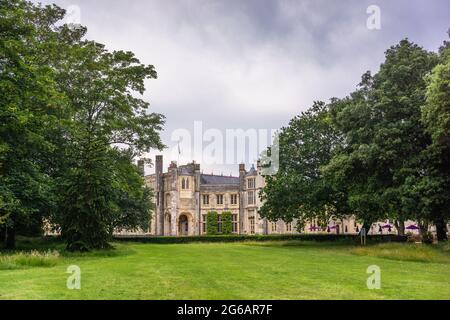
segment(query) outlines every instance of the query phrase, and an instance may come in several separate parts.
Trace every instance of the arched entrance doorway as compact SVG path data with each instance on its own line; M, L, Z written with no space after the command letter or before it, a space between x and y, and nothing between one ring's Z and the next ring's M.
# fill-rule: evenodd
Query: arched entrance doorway
M189 220L187 215L185 214L181 214L179 218L178 225L178 234L181 235L188 235L190 230L189 229Z

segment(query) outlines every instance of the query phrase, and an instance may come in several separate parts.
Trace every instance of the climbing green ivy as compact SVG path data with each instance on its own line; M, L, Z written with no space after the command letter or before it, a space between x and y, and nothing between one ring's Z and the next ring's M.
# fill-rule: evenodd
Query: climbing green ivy
M208 235L217 235L218 233L218 224L217 226L218 219L218 215L216 211L211 211L207 213L206 220L206 230Z
M224 235L228 235L232 234L232 214L230 211L226 211L222 213L222 234Z

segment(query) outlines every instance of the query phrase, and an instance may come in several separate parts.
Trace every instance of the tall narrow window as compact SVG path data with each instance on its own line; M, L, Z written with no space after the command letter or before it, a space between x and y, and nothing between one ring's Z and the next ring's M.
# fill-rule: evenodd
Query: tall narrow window
M287 232L291 232L292 230L292 223L290 222L288 223L286 223L286 230Z
M272 222L271 225L272 232L277 232L277 223L276 222Z
M216 197L217 205L223 205L223 196L222 194L218 194Z
M255 232L255 217L253 216L248 218L249 222L249 230L250 234L254 234Z
M237 205L237 194L231 194L231 200L230 198L231 205Z
M202 214L202 233L205 234L206 232L206 214Z
M250 178L247 183L248 189L252 189L255 188L255 180L254 178Z
M248 191L247 196L248 204L250 205L255 204L255 196L254 191Z
M208 196L207 194L202 196L203 198L203 204L205 205L209 205L209 195Z
M233 214L232 217L232 231L233 233L237 233L238 231L238 216L237 214Z
M183 190L186 189L186 182L184 178L182 178L182 188Z
M189 178L186 178L186 189L189 189Z

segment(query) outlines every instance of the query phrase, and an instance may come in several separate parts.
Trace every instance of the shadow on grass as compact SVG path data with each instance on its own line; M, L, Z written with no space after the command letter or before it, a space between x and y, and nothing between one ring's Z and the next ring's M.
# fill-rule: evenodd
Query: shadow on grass
M125 244L113 244L111 248L102 250L93 250L86 252L75 252L63 251L62 254L64 257L71 258L109 258L125 256L132 255L137 252Z
M26 237L18 236L16 242L16 248L13 250L7 250L3 247L0 246L0 253L6 253L28 251L36 250L41 251L54 250L63 251L65 247L65 243L58 238L46 237Z
M289 249L290 248L300 248L305 249L309 248L314 249L346 249L350 247L352 248L356 246L355 242L353 240L349 240L345 239L346 240L332 241L303 241L299 240L285 241L278 241L256 242L243 242L240 244L251 246L270 247L285 248Z

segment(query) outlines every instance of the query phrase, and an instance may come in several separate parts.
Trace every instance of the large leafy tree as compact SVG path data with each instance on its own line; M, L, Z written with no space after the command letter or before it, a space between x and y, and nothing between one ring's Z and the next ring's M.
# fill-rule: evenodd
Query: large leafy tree
M322 171L327 180L335 189L345 191L347 198L345 199L351 212L363 223L363 228L369 229L373 222L383 218L383 210L379 192L380 186L376 178L372 177L368 179L368 175L375 173L367 167L373 163L368 157L374 152L374 149L368 146L368 142L372 137L373 133L369 130L373 123L373 119L368 101L370 92L373 82L371 74L367 72L363 76L359 88L348 97L335 102L330 110L333 126L343 135L343 142L342 146L333 156L328 163L322 167Z
M427 88L426 103L422 109L422 119L426 126L427 130L432 137L433 144L439 147L444 151L449 152L450 148L450 42L445 41L443 46L440 49L439 64L434 68L432 72L427 78L428 87Z
M27 11L31 5L21 1L6 1L2 0L0 4L0 223L6 224L6 246L12 248L15 244L15 236L18 229L23 229L41 223L43 215L54 202L51 191L52 187L52 179L43 171L42 161L46 153L51 152L54 146L46 139L46 130L57 122L57 114L64 100L62 95L57 92L51 68L36 61L35 48L40 45L35 25L28 20Z
M316 220L320 223L325 224L333 217L344 217L347 213L346 196L345 191L334 189L330 183L324 178L320 168L329 162L333 154L341 145L340 135L331 124L330 106L322 102L315 102L311 108L291 120L288 126L281 129L279 135L279 171L273 176L266 176L266 185L262 190L260 196L264 203L260 211L261 216L274 220L280 219L289 222L297 218L297 226L300 230L307 221ZM334 99L330 105L338 102Z
M137 183L137 169L130 169L130 159L152 149L163 147L159 136L164 120L162 115L148 112L149 103L138 97L145 92L144 80L157 77L153 66L143 64L130 52L118 51L110 52L101 44L91 41L83 40L83 32L75 33L65 29L60 35L60 40L71 46L63 63L55 62L56 77L59 88L68 97L70 108L67 115L71 121L67 129L63 149L66 156L66 162L57 183L62 187L59 208L62 235L67 239L69 250L82 250L108 247L108 241L114 227L124 227L131 228L149 221L149 207L143 204L149 197L149 192L144 190L142 179ZM137 219L138 216L146 220Z
M450 43L446 41L440 50L439 63L427 78L427 85L426 102L422 109L422 120L425 125L426 130L431 136L432 142L423 153L423 170L421 175L417 175L410 180L415 183L415 199L419 199L421 204L419 212L433 221L436 227L438 241L446 240L446 225L450 217L450 113Z
M157 77L153 66L141 64L132 52L116 51L110 52L101 44L84 39L86 28L79 26L57 25L66 12L57 6L42 6L19 0L2 1L2 26L6 27L2 39L2 122L0 150L2 176L0 211L2 216L8 216L8 224L14 223L18 216L37 216L50 213L50 222L57 225L68 242L68 248L74 250L86 250L92 248L105 248L113 229L145 227L150 217L149 190L144 187L143 180L132 163L133 159L152 148L163 148L159 136L164 120L162 115L148 112L149 103L140 98L145 91L144 80ZM24 184L30 184L29 188L23 189Z
M385 62L381 66L379 71L373 78L368 72L364 76L359 89L347 98L343 106L335 112L335 123L345 136L346 148L332 159L325 169L326 174L334 179L336 185L346 186L349 193L348 201L351 208L364 223L367 229L375 221L386 218L396 219L399 232L403 234L405 218L416 216L415 208L411 206L410 183L411 178L422 173L424 159L423 152L431 142L429 136L425 131L421 121L421 107L425 101L426 84L424 78L432 69L436 63L436 55L428 52L407 40L402 40L399 44L387 50Z

